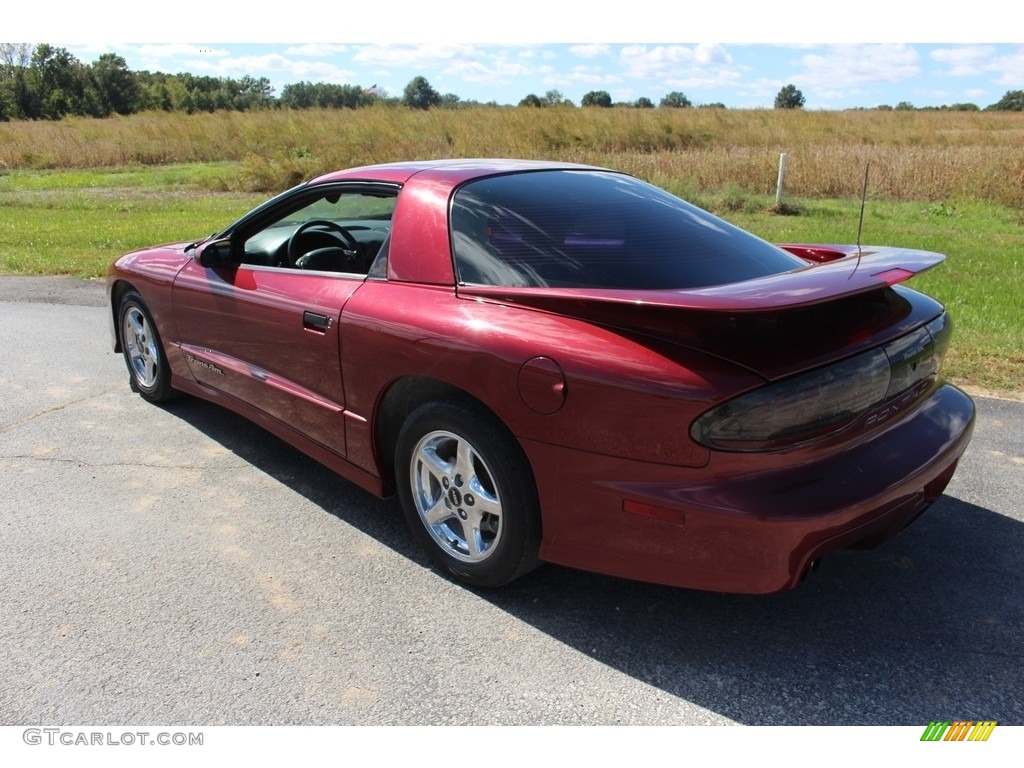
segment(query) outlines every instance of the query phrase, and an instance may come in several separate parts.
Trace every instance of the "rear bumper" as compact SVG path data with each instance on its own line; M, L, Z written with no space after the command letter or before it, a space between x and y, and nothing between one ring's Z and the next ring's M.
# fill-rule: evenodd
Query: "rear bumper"
M842 451L819 458L802 453L789 464L757 465L753 459L748 470L716 469L714 461L704 469L684 469L595 455L524 440L540 489L544 529L541 557L547 561L612 575L675 586L736 593L771 593L796 587L812 560L839 548L876 546L901 531L941 495L971 437L975 405L962 391L943 384L901 421Z

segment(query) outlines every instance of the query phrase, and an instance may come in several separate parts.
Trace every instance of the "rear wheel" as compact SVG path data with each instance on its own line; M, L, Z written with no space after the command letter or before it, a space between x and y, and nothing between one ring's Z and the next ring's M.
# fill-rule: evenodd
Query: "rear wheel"
M398 492L411 533L439 566L461 581L480 587L497 587L522 575L539 565L540 517L534 480L523 452L509 431L488 412L475 404L447 402L426 403L412 412L401 429L396 447L396 467Z
M146 400L156 403L172 399L179 394L171 388L169 367L164 354L162 343L154 322L140 295L134 291L128 291L122 298L118 313L120 338L123 354L130 376L130 386Z

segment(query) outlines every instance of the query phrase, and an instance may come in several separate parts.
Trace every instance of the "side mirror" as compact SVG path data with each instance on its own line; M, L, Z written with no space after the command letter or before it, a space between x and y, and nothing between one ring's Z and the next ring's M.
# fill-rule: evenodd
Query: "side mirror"
M210 242L202 248L198 255L198 259L200 264L205 267L219 267L234 266L238 264L240 260L234 259L232 245L230 238L224 238Z

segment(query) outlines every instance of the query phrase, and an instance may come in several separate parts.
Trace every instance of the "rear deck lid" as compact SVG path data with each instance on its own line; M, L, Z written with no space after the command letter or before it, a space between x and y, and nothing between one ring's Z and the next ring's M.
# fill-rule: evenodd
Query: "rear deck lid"
M459 296L512 304L579 318L609 327L677 343L742 365L771 380L835 360L889 341L936 317L942 311L939 303L913 291L892 287L940 263L945 257L933 252L891 248L866 248L859 254L741 282L687 290L633 290L598 288L524 287L459 285Z

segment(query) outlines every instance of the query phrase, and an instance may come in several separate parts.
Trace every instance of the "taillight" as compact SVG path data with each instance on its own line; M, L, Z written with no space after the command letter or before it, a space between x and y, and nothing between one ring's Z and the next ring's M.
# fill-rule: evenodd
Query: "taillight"
M696 442L713 449L729 451L771 451L795 447L838 433L873 408L905 392L922 380L937 377L952 328L945 312L929 324L887 344L843 361L754 390L715 407L697 419L691 429L691 436Z

